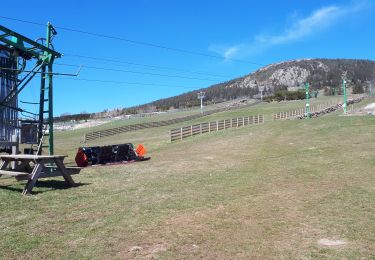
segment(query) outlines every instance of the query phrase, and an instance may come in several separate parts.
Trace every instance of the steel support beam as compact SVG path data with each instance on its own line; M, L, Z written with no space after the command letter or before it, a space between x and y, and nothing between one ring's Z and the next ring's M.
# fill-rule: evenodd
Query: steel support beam
M6 33L4 35L0 36L0 41L1 41L28 54L32 54L32 57L39 59L41 59L39 52L40 53L46 53L58 58L62 57L61 53L55 51L48 47L41 44L28 38L9 29L5 27L0 25L0 32ZM19 42L16 42L12 40L7 39L7 37L15 37ZM21 44L20 42L25 43L26 43L32 46L28 48L27 48ZM40 50L38 51L33 51L27 50L31 48L35 48L35 50ZM49 29L53 28L52 27L49 22L48 25Z

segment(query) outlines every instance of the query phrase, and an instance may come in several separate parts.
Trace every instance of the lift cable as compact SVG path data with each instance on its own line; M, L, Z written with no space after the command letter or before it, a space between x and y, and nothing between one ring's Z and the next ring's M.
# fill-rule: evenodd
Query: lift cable
M7 71L11 71L20 73L25 72L32 73L30 72L37 74L50 75L67 76L74 76L74 77L78 76L80 71L81 71L82 66L78 66L74 65L75 67L79 67L76 73L67 73L49 72L44 72L28 70L21 70L9 68L4 67L0 67L0 71L3 70Z
M53 27L61 30L93 36L103 38L121 41L133 44L145 46L155 48L162 49L175 52L183 53L192 55L201 56L218 59L223 60L223 57L219 55L214 55L195 51L184 49L166 46L154 43L135 40L130 39L122 37L91 32L71 28L59 26L55 26ZM0 16L0 18L25 23L42 26L46 26L44 24L32 21L31 21L3 16ZM249 64L259 66L264 66L266 65L255 62L239 59L228 58L228 60L235 62Z
M196 87L191 87L172 85L161 84L151 83L133 82L121 81L103 80L97 79L77 78L72 78L54 77L57 79L69 80L80 81L92 82L105 83L116 84L123 85L127 84L131 85L144 86L156 86L161 87L178 88L187 89L192 90L192 91L196 89Z
M152 69L159 69L175 71L190 73L204 75L208 76L223 77L221 78L231 77L233 77L229 75L217 74L201 71L191 70L185 69L181 69L165 66L160 66L147 64L132 62L116 59L112 59L96 57L83 55L66 53L64 51L64 57L74 57L93 60L98 61L112 62L113 63L124 64L131 65L140 66Z
M25 101L20 100L19 102L25 104L35 105L39 105L41 103L37 102L33 102Z
M24 109L18 107L14 107L3 103L0 103L0 107L2 107L13 110L23 113L31 114L32 115L37 116L37 114L30 112Z
M188 79L199 80L217 82L218 80L216 79L193 77L179 75L163 74L159 73L145 72L129 70L118 69L102 67L93 66L88 66L86 65L81 67L84 68L98 70L102 70L106 71L119 72L137 74L144 75L159 76L173 78L177 78ZM73 67L77 67L77 65L71 64L59 63L55 63L56 65Z
M31 119L36 120L36 116L33 117L28 115L25 115L24 112L21 112L21 114L23 117Z

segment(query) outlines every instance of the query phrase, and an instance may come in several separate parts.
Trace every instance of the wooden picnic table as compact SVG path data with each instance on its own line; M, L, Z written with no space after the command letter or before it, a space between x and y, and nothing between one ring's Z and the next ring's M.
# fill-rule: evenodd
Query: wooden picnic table
M62 176L69 186L75 186L75 183L71 176L73 174L78 174L81 168L75 167L65 167L63 162L66 156L64 155L32 155L21 154L17 155L0 155L0 159L2 160L0 164L0 177L3 175L8 176L12 176L19 180L28 180L22 193L23 195L30 194L37 180L41 178L46 178L51 177Z

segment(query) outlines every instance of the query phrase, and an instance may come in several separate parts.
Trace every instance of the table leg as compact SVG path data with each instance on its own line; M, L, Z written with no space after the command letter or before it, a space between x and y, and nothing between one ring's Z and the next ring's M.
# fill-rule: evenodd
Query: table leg
M4 158L0 165L0 170L5 170L9 164L9 160L5 159ZM0 178L2 176L0 173Z
M2 170L6 169L7 165L8 167L9 161L10 160L4 159L3 160L0 165L0 170Z
M66 169L62 161L63 160L56 159L54 160L59 170L60 170L62 175L67 183L71 186L75 186L75 182L74 181L70 175L71 174L67 173Z
M27 194L31 193L32 190L35 184L38 179L39 175L42 171L43 169L43 165L39 163L37 163L34 168L31 174L31 178L30 178L25 186L25 187L22 193L23 195L27 195Z

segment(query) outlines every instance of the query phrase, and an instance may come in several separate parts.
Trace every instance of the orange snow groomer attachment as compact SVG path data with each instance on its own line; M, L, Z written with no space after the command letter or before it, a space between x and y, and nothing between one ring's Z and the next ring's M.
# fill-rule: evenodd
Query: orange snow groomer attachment
M146 153L147 151L143 145L141 144L139 144L136 150L136 152L139 157L143 157Z

